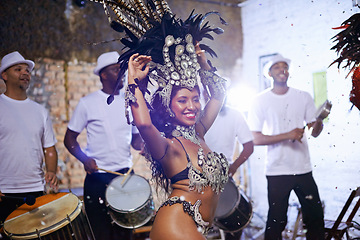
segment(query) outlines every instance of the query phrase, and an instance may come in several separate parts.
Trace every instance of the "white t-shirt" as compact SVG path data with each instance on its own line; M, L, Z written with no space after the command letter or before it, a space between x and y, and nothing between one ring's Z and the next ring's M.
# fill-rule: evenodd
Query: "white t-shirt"
M51 120L47 111L43 106L29 99L21 101L12 99L3 94L0 97L0 190L4 193L15 193L43 191L45 183L43 168L43 160L44 156L43 149L54 146L56 141L53 131Z
M132 160L130 150L130 146L133 133L138 133L136 127L128 124L125 115L125 106L124 93L121 91L119 95L115 95L114 101L109 105L107 103L108 94L107 94L99 90L80 99L68 125L69 129L76 132L81 133L84 128L86 128L87 134L87 146L84 151L86 155L94 159L99 167L107 170L114 171L132 166Z
M312 98L309 93L292 88L282 95L278 95L274 93L269 89L265 90L256 97L249 112L248 119L249 126L251 131L255 131L262 132L266 135L275 135L288 132L296 128L302 128L308 123L315 121L315 116L316 108ZM265 173L269 176L282 175L303 174L312 171L308 146L307 138L304 133L301 143L297 141L284 141L267 146L267 157Z
M233 162L233 156L235 152L236 140L243 144L252 141L253 137L251 132L241 112L238 111L230 107L226 106L226 109L221 111L211 127L205 135L205 141L211 150L219 153L223 153L226 157L230 164ZM242 150L240 148L240 153Z

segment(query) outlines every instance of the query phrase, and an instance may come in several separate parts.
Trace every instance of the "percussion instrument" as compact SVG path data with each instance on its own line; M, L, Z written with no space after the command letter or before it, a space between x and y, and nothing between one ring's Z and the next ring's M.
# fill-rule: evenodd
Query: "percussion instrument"
M124 228L133 229L143 226L154 216L154 205L152 197L150 185L146 179L136 174L132 174L128 176L126 175L114 178L107 187L105 195L107 205L109 213L113 221L118 225Z
M218 204L215 213L214 224L221 229L226 232L234 233L239 231L246 227L250 222L253 214L252 207L251 203L247 197L236 185L233 179L231 177L225 186L224 191L220 195Z
M328 100L326 100L317 110L315 114L315 118L319 118L323 120L330 114L330 109L331 111L332 106L331 102Z
M31 206L23 204L8 216L4 223L4 231L10 239L31 239L54 240L82 240L86 239L91 240L95 239L85 212L82 207L83 205L81 201L72 193L57 193L55 194L49 194L36 198L35 204Z

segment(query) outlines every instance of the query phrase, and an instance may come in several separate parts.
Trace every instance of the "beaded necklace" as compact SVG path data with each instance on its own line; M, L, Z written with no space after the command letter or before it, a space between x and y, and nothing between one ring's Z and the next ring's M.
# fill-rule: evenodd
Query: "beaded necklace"
M204 152L203 148L201 147L200 140L195 130L195 125L189 126L190 127L177 125L175 129L173 130L172 135L172 136L176 137L180 137L181 136L188 140L189 140L199 146L198 153L198 165L201 167L203 165L205 157L203 152Z

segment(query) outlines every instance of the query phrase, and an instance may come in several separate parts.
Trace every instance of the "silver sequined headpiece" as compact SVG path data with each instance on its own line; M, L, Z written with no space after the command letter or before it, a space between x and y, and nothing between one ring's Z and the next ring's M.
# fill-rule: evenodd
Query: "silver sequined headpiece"
M158 93L161 97L163 105L169 108L171 94L173 86L185 87L191 90L198 85L197 77L200 66L197 60L197 56L195 52L195 48L193 44L193 39L191 35L187 34L184 39L180 38L175 39L172 35L168 35L165 39L165 43L163 49L164 65L157 63L151 62L150 65L151 71L149 75L150 79L155 80L158 84L160 89L163 89ZM175 44L175 55L173 63L170 58L170 48Z

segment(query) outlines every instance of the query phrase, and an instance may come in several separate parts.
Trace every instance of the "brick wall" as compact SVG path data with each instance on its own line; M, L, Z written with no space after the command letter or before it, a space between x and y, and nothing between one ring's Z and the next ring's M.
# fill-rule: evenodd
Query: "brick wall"
M67 151L63 143L63 139L67 128L67 124L70 117L80 98L93 91L100 88L97 77L92 72L94 65L82 62L77 64L45 58L36 60L35 68L33 72L31 85L28 92L30 98L45 106L50 112L57 141L56 147L58 152L59 166L59 170L58 175L60 179L60 188L77 188L82 187L83 181L85 174L82 164ZM83 132L78 138L81 146L86 146L86 136Z

